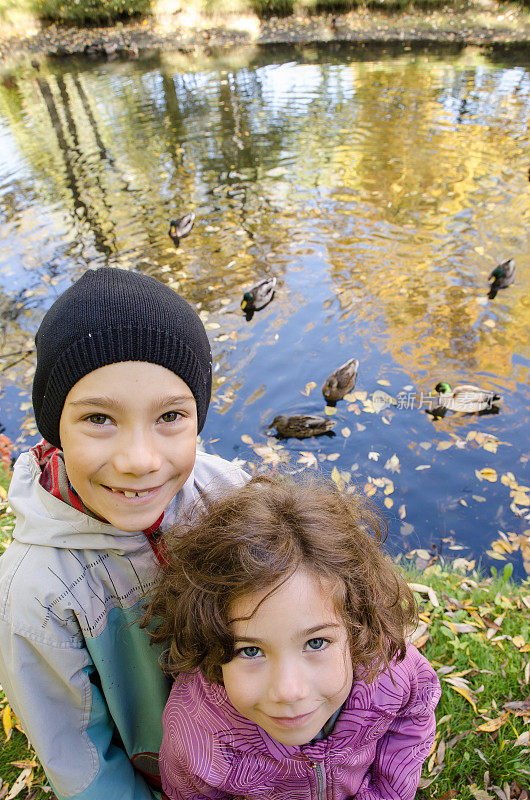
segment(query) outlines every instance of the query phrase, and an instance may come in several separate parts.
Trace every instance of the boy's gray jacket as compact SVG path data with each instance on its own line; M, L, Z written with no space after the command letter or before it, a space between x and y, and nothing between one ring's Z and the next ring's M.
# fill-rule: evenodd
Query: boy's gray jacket
M0 684L37 753L58 798L82 800L147 800L157 796L130 762L142 767L149 763L149 753L158 753L162 735L161 716L170 688L158 665L159 649L150 645L148 634L137 625L143 610L144 595L152 588L159 562L144 532L126 533L86 515L49 494L39 483L40 469L33 454L27 451L17 460L8 499L17 517L14 539L0 560ZM202 497L245 482L245 473L218 457L198 452L193 473L165 513L163 529L183 516ZM156 772L147 766L146 773Z

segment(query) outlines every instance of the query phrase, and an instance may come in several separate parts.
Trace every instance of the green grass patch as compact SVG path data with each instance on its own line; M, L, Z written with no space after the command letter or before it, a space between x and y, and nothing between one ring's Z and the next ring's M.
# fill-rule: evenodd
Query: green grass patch
M149 14L151 10L151 0L77 0L73 2L69 0L31 0L34 12L41 19L55 21L65 24L78 25L103 24L110 24L115 21L130 17Z

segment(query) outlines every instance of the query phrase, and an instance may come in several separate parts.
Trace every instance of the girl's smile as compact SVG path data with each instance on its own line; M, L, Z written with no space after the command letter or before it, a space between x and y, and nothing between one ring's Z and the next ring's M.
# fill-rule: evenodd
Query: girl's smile
M270 594L270 590L249 594L234 602L230 608L231 628L235 637L235 654L231 661L222 666L223 683L230 702L242 715L256 723L279 742L288 745L301 745L312 740L328 720L343 704L351 689L353 674L346 627L334 608L329 581L319 579L309 572L300 569Z

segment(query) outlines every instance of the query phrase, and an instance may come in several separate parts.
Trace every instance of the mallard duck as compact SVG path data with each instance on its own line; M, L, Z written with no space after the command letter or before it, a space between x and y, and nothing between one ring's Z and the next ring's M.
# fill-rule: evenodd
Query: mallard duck
M436 385L435 390L438 394L438 407L431 412L436 416L443 416L443 413L436 413L439 409L444 411L448 410L467 413L471 413L484 412L492 409L494 403L501 399L501 396L490 390L484 390L476 386L464 384L456 386L453 390L448 382L442 381Z
M491 282L489 294L488 295L490 299L494 299L498 290L506 288L513 283L515 272L515 263L513 259L509 259L496 266L489 276L489 281Z
M170 221L169 236L178 248L181 239L189 235L193 227L195 218L195 214L192 211L179 218Z
M359 366L359 361L355 358L351 358L329 375L322 387L322 392L327 402L333 403L341 399L354 388L356 378Z
M330 433L336 422L325 417L314 415L294 415L290 416L282 415L277 415L267 428L276 427L278 436L282 438L295 437L293 438L303 439Z
M254 286L249 290L244 293L241 303L242 310L246 313L252 312L264 308L273 298L277 281L277 277L272 277L264 280Z

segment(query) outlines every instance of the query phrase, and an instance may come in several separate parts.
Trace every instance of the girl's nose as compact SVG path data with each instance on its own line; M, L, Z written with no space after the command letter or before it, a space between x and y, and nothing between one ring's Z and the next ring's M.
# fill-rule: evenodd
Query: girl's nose
M292 704L304 699L309 695L309 686L302 667L295 661L282 661L271 673L271 678L269 688L269 693L270 699L274 702L284 704Z
M113 465L118 473L140 476L159 470L161 464L161 453L157 447L155 438L142 431L132 432L125 432L117 443L113 458Z

